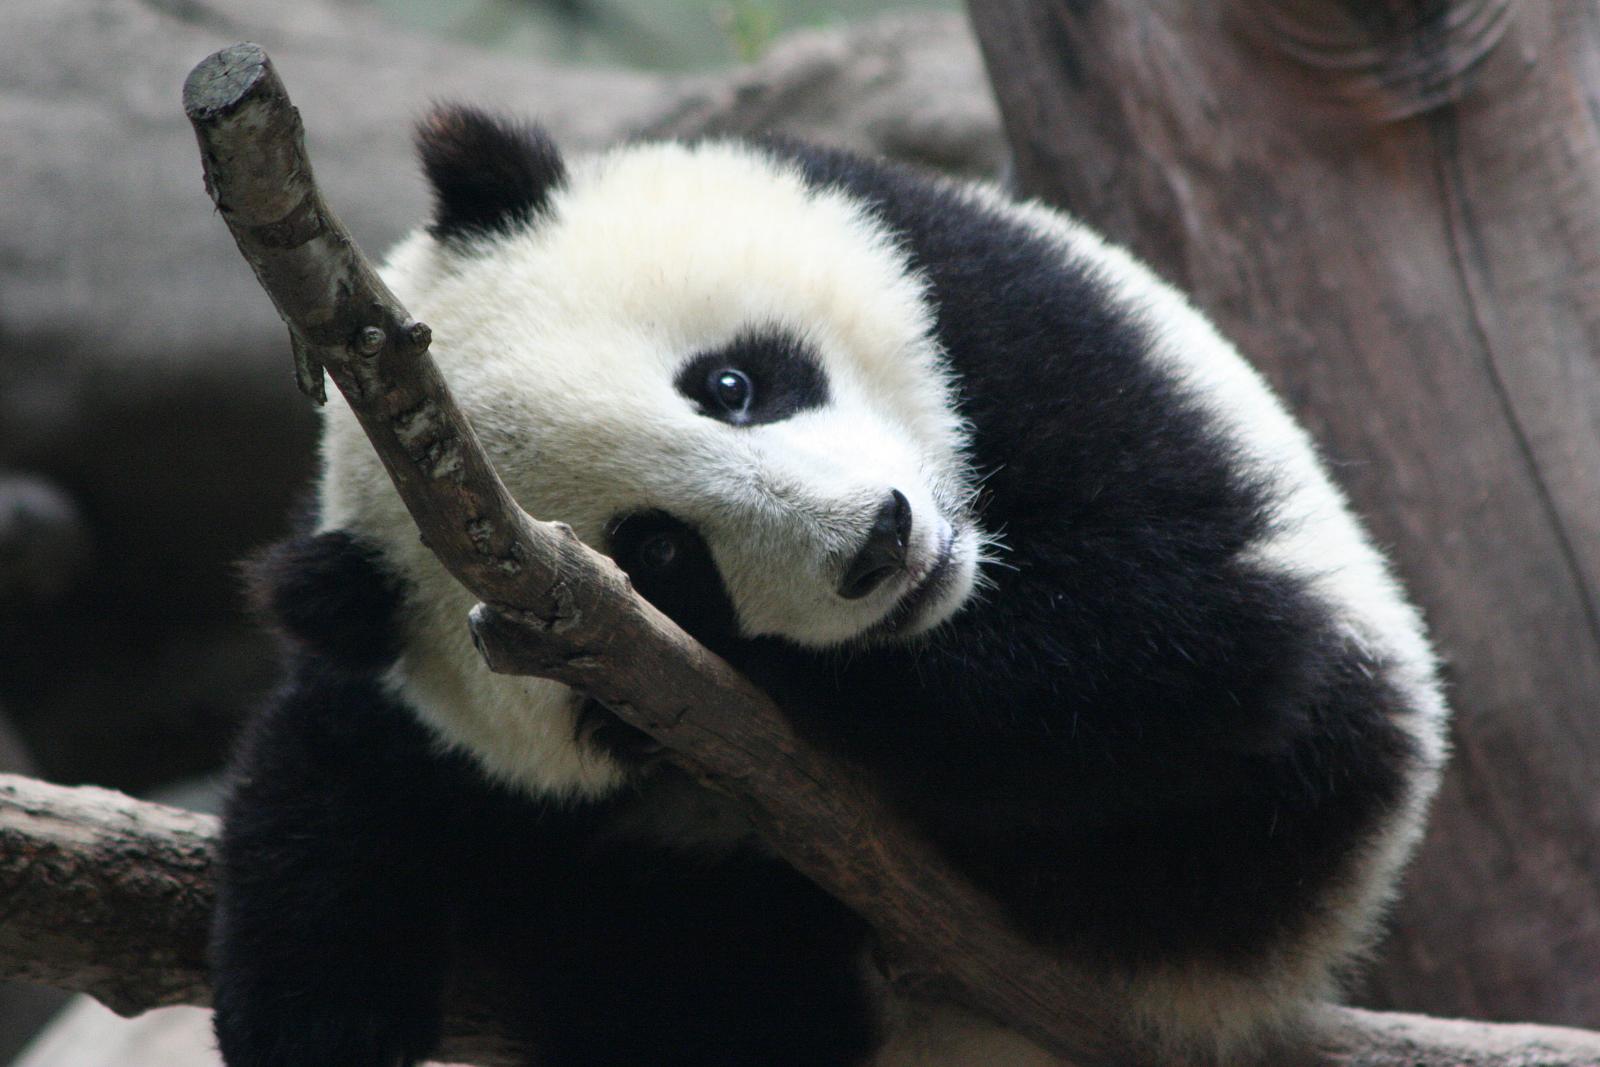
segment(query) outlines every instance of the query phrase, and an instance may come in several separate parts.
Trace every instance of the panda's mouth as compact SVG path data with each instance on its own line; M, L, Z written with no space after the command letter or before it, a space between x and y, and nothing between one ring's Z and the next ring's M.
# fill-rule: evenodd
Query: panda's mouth
M929 606L940 600L954 573L954 548L958 539L958 530L946 524L937 549L929 561L921 565L910 568L908 586L884 618L870 628L864 636L889 638L917 632Z

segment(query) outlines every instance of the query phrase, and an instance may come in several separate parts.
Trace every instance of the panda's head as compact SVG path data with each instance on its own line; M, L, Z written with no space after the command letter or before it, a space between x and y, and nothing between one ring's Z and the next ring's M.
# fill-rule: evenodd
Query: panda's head
M615 556L645 595L692 628L716 614L739 637L772 636L811 648L915 637L949 619L974 592L984 539L969 508L974 487L964 455L964 430L922 282L870 208L839 193L809 185L795 169L746 144L634 145L567 162L539 131L449 107L425 120L418 141L436 202L433 224L397 249L384 275L408 310L433 328L435 358L513 495L536 518L568 522L583 540ZM415 537L352 420L334 411L325 444L324 521L395 542L390 555L412 553Z

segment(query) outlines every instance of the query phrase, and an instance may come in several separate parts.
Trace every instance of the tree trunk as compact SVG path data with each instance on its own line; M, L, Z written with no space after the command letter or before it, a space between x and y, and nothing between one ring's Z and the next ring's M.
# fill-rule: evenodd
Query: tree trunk
M1485 1017L1600 1024L1600 880L1597 876L1600 659L1600 301L1600 7L1573 0L971 0L971 9L1009 133L1022 190L1077 212L1184 288L1270 377L1308 424L1426 611L1445 663L1457 714L1456 756L1370 995L1384 1006Z

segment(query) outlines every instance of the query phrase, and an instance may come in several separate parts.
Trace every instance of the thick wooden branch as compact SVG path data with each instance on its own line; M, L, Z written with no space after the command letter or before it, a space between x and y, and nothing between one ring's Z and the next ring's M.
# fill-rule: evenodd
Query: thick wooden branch
M1331 1067L1596 1067L1600 1062L1600 1034L1560 1027L1450 1020L1400 1013L1380 1013L1340 1007L1328 1009L1323 1015L1316 1044L1319 1063Z
M117 792L89 787L70 789L7 773L0 780L0 976L88 993L124 1015L171 1004L207 1002L205 955L209 913L214 899L211 869L216 820L209 816L135 800Z
M67 788L20 775L0 774L0 965L0 979L26 981L88 994L126 1016L169 1005L208 1005L210 994L205 952L215 894L214 862L218 824L216 817L134 799L114 791L91 787ZM450 1006L448 1034L440 1055L454 1062L494 1065L526 1062L514 1040L496 1023L490 975L472 974L463 996Z
M67 788L15 775L0 775L0 960L0 978L29 980L87 993L125 1015L175 1003L206 1005L209 996L203 949L212 902L216 819L95 788ZM1593 1067L1600 1062L1600 1034L1550 1027L1488 1024L1328 1008L1320 1024L1314 1062L1345 1067ZM441 1059L497 1067L525 1063L521 1049L496 1023L491 975L478 974L449 1007Z

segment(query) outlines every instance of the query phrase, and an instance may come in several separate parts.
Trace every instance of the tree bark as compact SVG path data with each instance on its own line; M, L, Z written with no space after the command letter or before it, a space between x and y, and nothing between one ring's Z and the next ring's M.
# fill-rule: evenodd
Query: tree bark
M118 1013L129 1014L168 1004L204 1003L208 995L204 964L208 914L213 901L211 870L216 821L213 817L134 800L116 792L91 787L68 789L13 774L0 774L0 899L5 900L0 927L0 977L90 993Z
M1426 610L1444 658L1457 715L1456 756L1373 987L1378 1003L1440 1013L1600 1024L1600 884L1595 861L1600 825L1593 770L1600 757L1600 311L1600 12L1579 0L1167 0L971 0L970 7L1008 131L1021 190L1072 210L1132 249L1192 296L1268 375L1318 437L1344 483Z

